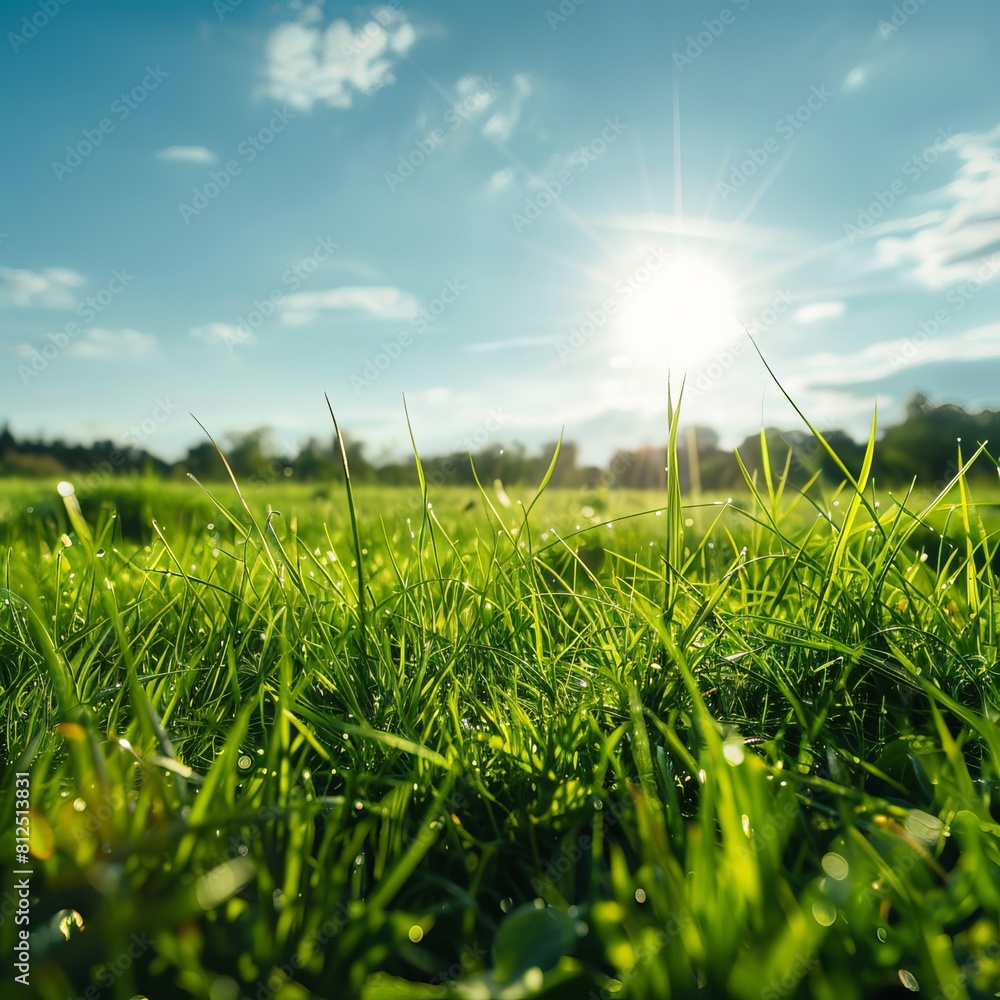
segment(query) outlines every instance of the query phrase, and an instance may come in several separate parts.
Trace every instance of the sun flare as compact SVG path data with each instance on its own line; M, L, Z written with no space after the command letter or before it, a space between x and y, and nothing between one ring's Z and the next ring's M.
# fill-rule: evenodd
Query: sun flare
M634 365L666 365L679 372L711 356L712 352L734 340L743 332L737 317L734 288L726 274L715 264L692 254L660 255L653 254L625 280L626 298L619 314L619 340L624 356L630 358Z

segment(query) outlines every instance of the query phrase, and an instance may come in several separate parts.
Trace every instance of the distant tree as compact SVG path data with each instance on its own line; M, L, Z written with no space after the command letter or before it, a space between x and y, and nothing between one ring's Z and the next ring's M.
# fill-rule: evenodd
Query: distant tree
M845 431L835 429L825 432L823 436L841 461L855 478L859 477L863 464L867 445L858 443ZM806 446L811 453L815 454L816 465L826 479L839 482L843 479L843 474L834 460L815 438L810 437Z
M612 484L623 488L636 489L664 489L666 484L666 448L661 446L657 447L644 445L635 450L620 450L615 452L609 466L609 470Z
M878 445L878 470L889 480L907 482L915 477L921 485L943 487L959 470L959 439L964 460L973 454L981 440L997 441L1000 436L1000 413L986 410L973 415L955 404L932 405L925 395L918 393L909 400L904 421L887 429ZM972 474L994 474L992 464L984 459L972 470Z
M305 481L331 481L344 478L339 454L336 450L336 437L332 438L329 444L325 444L315 437L310 437L302 446L292 462L296 478Z
M209 441L204 441L190 447L181 461L180 466L182 471L192 474L200 480L218 479L225 475L224 467L215 447Z

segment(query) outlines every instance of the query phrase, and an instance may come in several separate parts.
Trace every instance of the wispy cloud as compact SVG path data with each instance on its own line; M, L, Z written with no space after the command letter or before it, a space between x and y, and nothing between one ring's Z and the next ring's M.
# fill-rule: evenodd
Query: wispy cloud
M200 146L172 146L157 151L156 158L161 161L195 163L200 164L211 164L216 162L217 155L207 148Z
M459 79L456 84L458 99L452 109L463 118L479 114L489 108L496 100L499 87L491 78L487 79L477 75L468 75Z
M464 347L465 352L482 353L516 349L526 347L552 345L556 342L553 336L539 336L537 337L519 337L496 341L481 342L469 344Z
M230 346L236 344L249 344L254 343L256 339L251 331L245 326L221 322L211 322L206 324L191 328L189 335L213 346L221 345Z
M839 301L827 301L808 304L798 309L792 316L793 321L805 324L838 318L844 315L846 308L844 303Z
M326 311L346 311L361 312L380 320L408 320L419 310L419 302L411 295L393 286L354 286L318 291L294 293L284 298L281 303L282 321L292 326L310 322Z
M483 127L483 134L505 143L510 137L520 118L525 102L534 90L529 79L525 74L515 74L513 78L513 90L505 109L496 111L486 122Z
M852 386L880 380L900 371L942 362L968 362L1000 358L1000 323L994 323L959 334L929 338L918 346L906 338L872 344L856 352L841 355L825 352L802 359L794 381L810 387Z
M845 90L855 90L862 86L865 82L867 77L867 72L864 67L858 66L850 71L845 79L844 84Z
M513 169L508 167L494 173L490 178L487 184L487 193L491 195L497 194L509 187L514 175Z
M324 28L319 4L302 6L297 20L279 25L270 35L266 44L266 93L300 111L309 111L317 102L338 108L350 108L358 94L369 95L395 81L393 69L416 41L417 33L405 16L386 7L375 9L371 19L355 29L346 19L334 20Z
M81 340L72 343L65 349L68 356L97 361L113 361L127 359L138 359L152 357L158 353L157 337L130 328L117 331L95 328L88 331Z
M70 290L85 284L85 278L73 270L61 268L47 268L37 271L0 267L0 308L9 306L68 309L76 305L76 298Z
M945 203L942 209L900 222L895 227L906 235L884 237L876 243L877 260L882 266L897 268L911 268L917 280L931 289L941 289L976 276L985 257L1000 249L1000 126L987 133L958 135L952 148L961 161L953 180L934 195L936 201Z

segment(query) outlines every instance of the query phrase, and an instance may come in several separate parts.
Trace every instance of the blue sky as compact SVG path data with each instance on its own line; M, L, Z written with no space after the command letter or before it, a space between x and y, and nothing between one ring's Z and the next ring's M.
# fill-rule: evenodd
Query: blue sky
M269 424L285 450L330 428L322 393L328 391L343 427L370 442L370 455L407 453L403 393L423 452L520 441L533 448L565 431L596 462L617 446L664 441L667 373L687 374L686 420L715 426L730 445L765 423L798 426L742 328L748 328L782 383L817 425L863 433L877 400L882 422L892 422L914 390L974 407L1000 405L1000 69L994 52L1000 16L995 0L807 3L792 0L680 3L606 0L344 3L177 0L168 5L75 0L14 0L0 14L5 136L0 178L0 412L17 434L137 443L171 459L200 437L191 412L216 434Z

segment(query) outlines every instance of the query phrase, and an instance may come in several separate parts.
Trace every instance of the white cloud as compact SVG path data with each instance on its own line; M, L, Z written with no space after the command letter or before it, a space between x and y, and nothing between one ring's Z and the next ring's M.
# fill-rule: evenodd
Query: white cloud
M66 350L67 355L89 360L108 361L153 357L158 351L156 336L131 329L115 331L97 328L88 330L83 338L70 344Z
M864 68L859 66L851 70L844 82L845 89L852 90L859 88L865 82L868 74Z
M488 194L493 195L505 190L510 184L513 178L514 173L512 168L508 167L494 173L490 178L487 185L487 190Z
M68 290L85 284L85 278L76 272L66 268L47 268L37 271L0 267L0 308L10 306L69 309L75 305L77 298Z
M507 142L519 120L525 103L533 90L532 85L528 77L523 74L516 74L513 78L513 93L505 109L494 113L487 121L483 127L483 134L503 142Z
M157 151L156 158L163 161L195 163L202 164L211 164L216 162L217 158L215 153L205 147L199 146L172 146Z
M895 228L904 235L883 237L876 244L877 259L883 266L901 268L912 267L915 277L928 288L940 289L959 283L977 275L986 257L1000 250L1000 126L987 133L957 135L950 147L961 161L953 180L934 194L935 199L946 203L943 209L899 222Z
M500 88L492 79L476 75L468 75L459 79L456 84L456 90L460 99L453 105L453 110L463 118L481 113L491 106L495 100Z
M254 343L256 339L251 331L247 327L229 323L211 322L207 324L191 328L190 335L211 345L221 345L232 346L236 344L249 344Z
M928 337L918 345L915 339L907 338L875 343L851 354L839 355L825 352L803 359L800 371L793 380L806 385L850 386L882 379L901 371L939 362L988 360L1000 357L1000 323L995 323L955 335Z
M445 387L433 387L428 389L406 394L409 403L425 403L432 406L445 403L452 399L452 394L451 390Z
M352 311L365 313L378 320L408 320L419 310L419 302L412 296L393 286L353 286L314 292L302 292L289 295L281 301L282 321L290 325L298 325L311 322L323 311Z
M838 301L827 301L807 304L796 311L793 315L793 321L806 324L829 319L834 319L843 316L846 310L845 303Z
M267 39L266 94L300 111L309 111L316 102L339 108L350 108L357 94L369 95L394 81L393 69L416 41L416 32L405 16L384 7L376 9L369 20L356 29L345 19L336 19L323 28L321 11L318 3L301 7L298 20L280 24Z
M463 349L468 352L477 353L483 353L539 346L552 345L556 343L555 338L551 336L528 336L524 337L517 337L496 341L477 342L466 345Z

